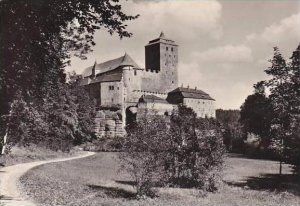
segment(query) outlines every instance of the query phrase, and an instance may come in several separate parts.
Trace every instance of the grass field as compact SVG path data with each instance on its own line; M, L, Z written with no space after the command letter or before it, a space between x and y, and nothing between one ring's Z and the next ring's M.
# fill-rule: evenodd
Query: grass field
M92 206L105 205L198 205L213 206L218 205L229 206L240 205L247 206L251 205L266 206L282 205L296 206L300 205L300 181L291 172L287 165L284 165L284 174L281 178L280 189L277 175L278 171L278 163L273 161L246 159L239 157L226 157L226 168L224 172L224 183L218 192L209 194L204 196L196 190L190 189L166 188L158 188L159 197L152 199L136 200L133 198L134 194L134 188L128 183L130 179L128 175L124 173L118 173L118 163L115 153L99 153L94 156L83 159L66 162L49 164L33 169L21 178L22 185L27 194L39 203L44 203L44 205L90 205Z
M61 157L65 157L74 156L74 154L78 151L72 151L68 153L58 151L56 152L49 149L38 147L34 145L30 145L26 147L16 147L18 146L12 147L10 154L2 155L0 157L0 165L5 166L15 165L16 164L30 162L42 160L52 159Z

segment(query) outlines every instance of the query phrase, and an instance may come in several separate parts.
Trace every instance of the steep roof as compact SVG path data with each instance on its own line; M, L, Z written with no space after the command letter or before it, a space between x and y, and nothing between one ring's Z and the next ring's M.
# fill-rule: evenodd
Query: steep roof
M94 65L87 68L83 71L82 76L85 77L89 76L92 74L92 70L94 66L95 68L96 74L103 73L119 68L121 66L131 66L135 68L140 68L134 60L126 53L125 54L125 55L118 58L114 59L98 64L95 63Z
M154 95L142 95L142 96L139 100L139 102L152 103L160 103L169 104L165 99L158 97Z
M179 93L185 98L204 99L213 100L215 101L215 99L214 99L208 94L201 90L194 89L190 88L179 87L174 90L168 93L171 93L169 94L175 93Z
M111 74L105 75L107 74L96 76L95 78L91 78L87 77L82 79L80 85L85 85L101 82L110 82L121 81L122 77L122 73L113 73L115 74Z

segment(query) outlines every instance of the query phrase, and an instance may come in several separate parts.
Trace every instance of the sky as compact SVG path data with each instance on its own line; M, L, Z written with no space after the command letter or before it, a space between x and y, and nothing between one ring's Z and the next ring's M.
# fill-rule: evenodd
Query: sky
M300 1L296 0L285 1L281 0L219 0L167 0L163 1L130 0L121 2L125 13L133 15L140 14L138 19L126 22L128 30L133 33L133 37L120 40L117 35L111 35L105 30L99 30L95 35L96 45L93 52L89 53L86 61L73 57L70 66L66 71L75 71L79 74L87 67L93 65L96 59L98 63L122 56L126 52L144 69L145 61L144 46L151 40L156 39L163 30L166 37L175 41L179 46L179 61L178 65L179 79L179 86L196 87L210 94L216 101L216 107L224 109L239 109L247 96L253 93L253 84L268 78L264 72L269 65L268 60L272 58L274 45L278 47L287 61L300 42Z

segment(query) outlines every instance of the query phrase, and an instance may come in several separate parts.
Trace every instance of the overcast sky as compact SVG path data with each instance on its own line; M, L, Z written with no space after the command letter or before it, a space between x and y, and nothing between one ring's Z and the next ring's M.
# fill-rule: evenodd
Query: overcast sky
M87 60L81 60L77 58L72 58L72 66L68 70L74 70L80 74L84 68L92 65L96 59L98 63L121 56L126 52L144 69L144 46L151 40L158 37L162 30L168 38L176 41L179 45L179 86L181 85L200 88L216 99L217 108L230 109L239 109L247 96L253 92L253 84L267 78L263 71L269 66L268 60L272 57L274 46L278 46L286 59L290 57L292 52L300 42L300 1L296 0L288 1L255 0L249 1L236 0L218 1L211 0L207 1L178 0L160 1L144 1L131 0L123 2L123 8L129 14L141 14L138 19L128 23L128 30L134 34L130 39L119 39L117 35L111 36L104 30L97 32L95 38L97 43L93 52L89 54Z

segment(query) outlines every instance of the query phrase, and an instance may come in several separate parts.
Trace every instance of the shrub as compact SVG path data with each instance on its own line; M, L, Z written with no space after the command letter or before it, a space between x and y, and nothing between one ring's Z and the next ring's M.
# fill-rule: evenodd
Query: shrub
M135 183L136 188L138 197L147 196L153 197L154 195L152 188L156 183L164 183L167 179L166 174L164 170L165 162L167 156L168 143L169 139L168 130L166 122L163 117L153 116L148 118L144 117L140 118L138 124L130 127L129 130L127 127L127 135L124 140L124 144L123 148L124 152L119 154L119 157L121 161L122 168L126 170L130 174L133 179Z
M221 133L217 123L214 119L199 119L191 108L187 108L184 106L179 106L178 112L172 115L170 125L171 123L172 149L170 155L172 161L168 168L170 181L176 186L194 187L208 191L216 191L220 178L220 170L222 169L224 149L223 141Z
M119 157L123 168L133 177L136 187L138 196L148 195L146 196L154 196L152 186L162 186L167 184L171 186L188 187L193 187L201 189L205 191L216 191L220 178L220 170L222 169L224 149L222 137L215 120L211 119L198 119L192 109L184 106L179 106L179 109L170 118L153 115L139 118L138 123L127 129L128 136L125 138L124 151Z

